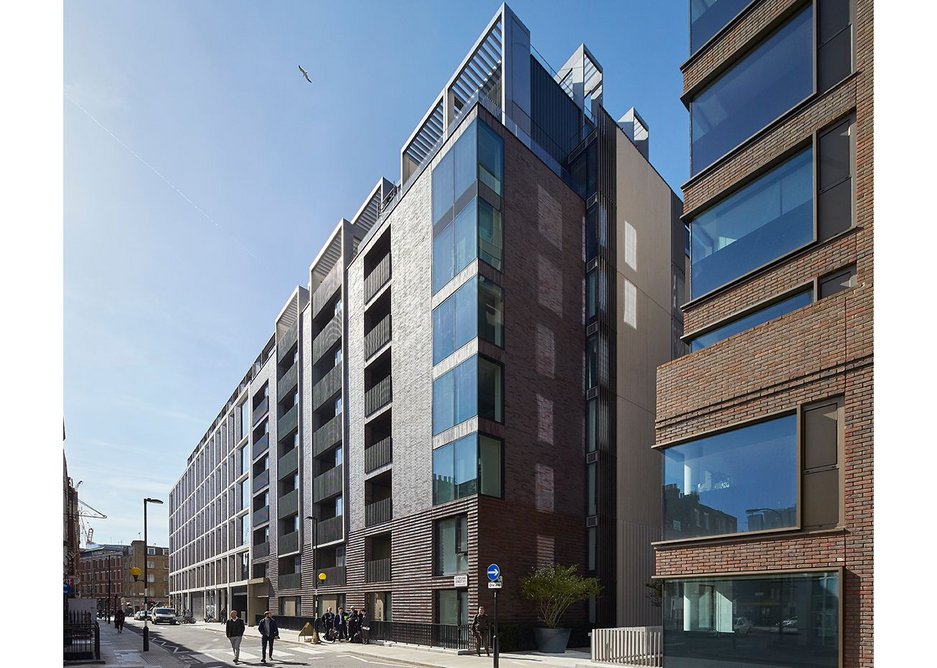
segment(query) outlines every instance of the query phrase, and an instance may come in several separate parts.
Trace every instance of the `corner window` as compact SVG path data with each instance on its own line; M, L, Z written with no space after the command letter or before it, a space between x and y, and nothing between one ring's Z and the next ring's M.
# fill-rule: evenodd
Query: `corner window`
M435 574L444 576L467 572L468 566L467 521L467 515L461 515L436 521L434 527L434 534Z
M476 355L435 380L433 384L433 434L440 433L477 415L483 418L503 423L503 382L501 365Z
M502 498L502 441L480 434L472 434L433 450L433 504L437 505L478 493L499 498Z
M752 0L690 0L690 51L691 55L723 28L749 4Z
M502 292L500 287L481 276L475 276L433 310L433 360L435 365L476 337L486 340L500 347L503 347L502 303Z

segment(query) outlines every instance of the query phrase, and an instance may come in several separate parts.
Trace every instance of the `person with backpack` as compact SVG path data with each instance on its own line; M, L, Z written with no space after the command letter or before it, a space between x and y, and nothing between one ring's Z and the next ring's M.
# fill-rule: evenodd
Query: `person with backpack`
M236 665L239 661L239 649L245 630L245 624L243 620L238 618L238 611L232 610L230 614L230 618L225 621L225 630L227 638L231 644L234 655L234 662Z

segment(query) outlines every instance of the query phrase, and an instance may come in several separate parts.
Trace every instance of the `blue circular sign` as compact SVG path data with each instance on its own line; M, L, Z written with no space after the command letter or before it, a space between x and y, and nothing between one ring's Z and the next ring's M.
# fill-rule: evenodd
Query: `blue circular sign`
M496 564L490 564L486 572L488 579L493 582L497 581L500 577L501 573L499 566Z
M68 595L72 592L72 588L68 583L64 583L64 595Z

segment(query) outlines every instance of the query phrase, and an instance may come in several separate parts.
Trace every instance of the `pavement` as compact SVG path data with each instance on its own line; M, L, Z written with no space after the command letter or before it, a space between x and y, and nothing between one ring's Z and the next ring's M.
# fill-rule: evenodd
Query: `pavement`
M449 649L373 641L366 645L354 643L323 643L318 647L323 653L331 651L359 657L362 662L387 662L397 664L435 668L483 668L492 664L492 659L483 655L479 657ZM168 649L151 639L149 652L142 652L142 624L132 622L126 623L123 633L118 634L114 626L102 621L100 628L101 659L104 666L112 668L186 668L193 664L184 655L174 656L171 644ZM563 654L547 654L536 652L513 652L500 654L500 665L506 668L549 666L567 668L607 667L612 664L592 662L588 650L568 650ZM278 644L297 645L312 649L312 644L299 637L296 631L282 630ZM224 626L218 623L198 622L186 627L203 633L224 635ZM242 647L259 646L259 632L256 627L247 627Z

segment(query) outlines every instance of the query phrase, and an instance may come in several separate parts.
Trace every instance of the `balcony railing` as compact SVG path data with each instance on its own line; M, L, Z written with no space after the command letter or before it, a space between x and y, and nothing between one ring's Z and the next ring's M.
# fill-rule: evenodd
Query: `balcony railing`
M295 405L282 415L278 421L278 433L280 439L287 435L295 429L296 429L298 422L298 405Z
M392 462L392 441L391 437L387 437L365 449L364 453L365 457L365 472L369 473Z
M266 396L254 410L253 408L252 417L252 424L256 425L259 420L268 412L269 406L269 400Z
M299 542L299 531L294 531L289 533L280 535L278 539L278 556L283 556L283 555L299 551L300 547Z
M391 401L392 397L391 376L388 375L365 393L365 415L367 416L375 412L386 405Z
M298 455L300 448L295 447L284 455L278 460L277 471L278 478L281 479L294 472L298 469Z
M343 273L343 263L339 260L332 268L316 289L312 295L313 313L313 317L317 316L324 305L330 302L333 295L341 284Z
M292 348L293 344L297 342L298 338L298 320L284 332L283 336L278 338L277 343L277 358L278 362L281 361Z
M341 442L342 438L342 414L338 414L320 427L313 435L313 450L314 456L318 456L327 451L328 449Z
M294 363L280 378L277 382L277 395L278 401L280 401L295 389L297 385L299 365Z
M294 490L279 498L277 503L278 511L278 518L283 518L298 511L298 490Z
M269 448L269 433L265 433L261 438L254 442L252 449L252 459L255 459Z
M253 490L254 492L258 491L264 487L269 485L269 469L265 469L253 478Z
M269 556L270 552L270 546L268 541L263 543L253 545L253 558L256 559L263 558Z
M251 522L252 522L252 526L256 527L258 525L269 521L269 506L265 506L257 510L253 511Z
M290 573L288 574L279 574L278 579L279 589L301 589L301 573ZM281 548L280 553L282 554L283 550Z
M343 516L340 515L326 520L319 521L317 529L317 539L319 544L326 544L334 541L339 540L343 537Z
M317 409L324 403L340 391L342 386L342 364L340 361L313 386L313 410Z
M365 511L366 527L370 527L376 525L388 522L392 519L392 500L389 496L388 498L365 505Z
M369 358L391 340L391 316L389 313L379 322L365 335L364 342L364 349L365 359Z
M323 354L327 351L340 339L342 332L342 314L340 312L334 316L317 336L313 339L313 361L316 362L322 358Z
M391 581L391 558L366 561L366 573L365 582L380 582Z
M319 581L319 587L340 586L344 586L346 582L346 570L344 566L336 566L338 567L323 568L319 568L316 574L317 578L319 573L324 573L327 579Z
M364 290L365 302L369 301L378 291L391 278L391 260L390 253L383 258L366 278L364 282Z
M335 495L341 493L343 486L343 467L339 465L326 471L315 478L313 482L313 498L316 503Z

